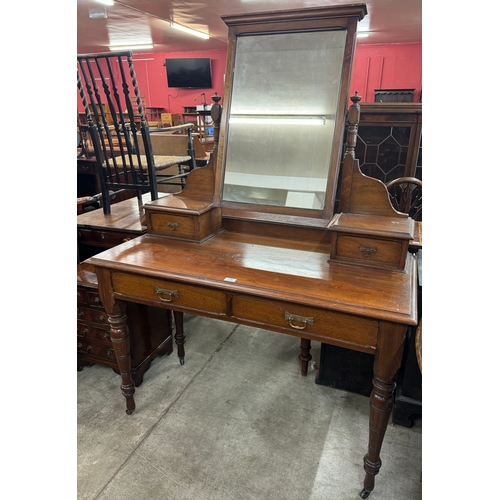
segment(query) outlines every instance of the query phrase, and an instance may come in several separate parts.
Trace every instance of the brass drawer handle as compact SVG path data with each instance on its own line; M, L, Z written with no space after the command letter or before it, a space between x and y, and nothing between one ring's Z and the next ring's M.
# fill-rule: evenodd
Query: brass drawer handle
M377 248L375 247L369 247L359 246L359 249L363 256L363 257L367 258L376 253L377 252Z
M285 320L289 322L289 324L292 328L301 330L305 329L306 325L313 325L314 321L314 317L305 317L289 314L291 313L285 312L284 315ZM302 324L294 324L294 322L297 322Z
M176 290L170 290L162 289L156 286L155 287L155 292L159 299L165 302L172 302L173 299L179 297L179 292ZM163 297L166 296L168 297Z
M173 231L179 227L179 223L177 222L167 222L167 226L169 229Z

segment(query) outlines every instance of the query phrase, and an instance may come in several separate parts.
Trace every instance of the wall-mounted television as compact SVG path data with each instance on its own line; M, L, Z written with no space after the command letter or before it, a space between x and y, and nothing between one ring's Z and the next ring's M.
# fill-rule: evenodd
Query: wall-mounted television
M165 61L167 80L168 86L175 88L212 88L211 58L167 58Z

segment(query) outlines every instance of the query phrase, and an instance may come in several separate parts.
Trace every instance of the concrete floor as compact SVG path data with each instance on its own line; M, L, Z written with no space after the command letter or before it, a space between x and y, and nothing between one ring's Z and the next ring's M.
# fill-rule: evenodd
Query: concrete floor
M110 369L95 365L78 372L78 500L114 500L118 499L151 500L358 500L364 477L362 461L367 449L369 404L367 397L315 384L314 364L318 362L320 344L313 342L311 367L308 377L301 377L298 358L300 339L293 337L201 317L185 316L186 362L182 367L177 358L175 344L172 355L156 359L135 394L136 410L130 417L125 412L125 400L119 389L120 377ZM416 500L422 498L422 423L418 419L411 429L389 423L382 451L382 468L369 498L375 500Z

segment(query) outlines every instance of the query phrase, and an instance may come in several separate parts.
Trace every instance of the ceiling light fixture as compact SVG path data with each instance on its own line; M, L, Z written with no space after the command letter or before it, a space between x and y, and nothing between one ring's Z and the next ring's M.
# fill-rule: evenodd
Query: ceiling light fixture
M201 38L205 39L209 39L209 35L184 26L171 21L170 26L175 29L182 31Z
M155 48L153 43L148 43L146 44L134 44L114 45L110 45L109 48L111 51L132 50L136 50L151 49Z
M368 37L370 33L367 31L358 31L357 33L357 37L360 38Z
M113 6L114 4L114 0L93 0L97 3L99 3L108 6Z

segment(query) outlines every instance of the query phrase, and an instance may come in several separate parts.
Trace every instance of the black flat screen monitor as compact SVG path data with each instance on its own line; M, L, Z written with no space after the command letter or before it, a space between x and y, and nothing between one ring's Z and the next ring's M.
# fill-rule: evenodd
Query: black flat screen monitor
M211 62L210 58L166 58L166 68L167 82L169 87L178 88L203 88L207 89L212 88L211 66Z

